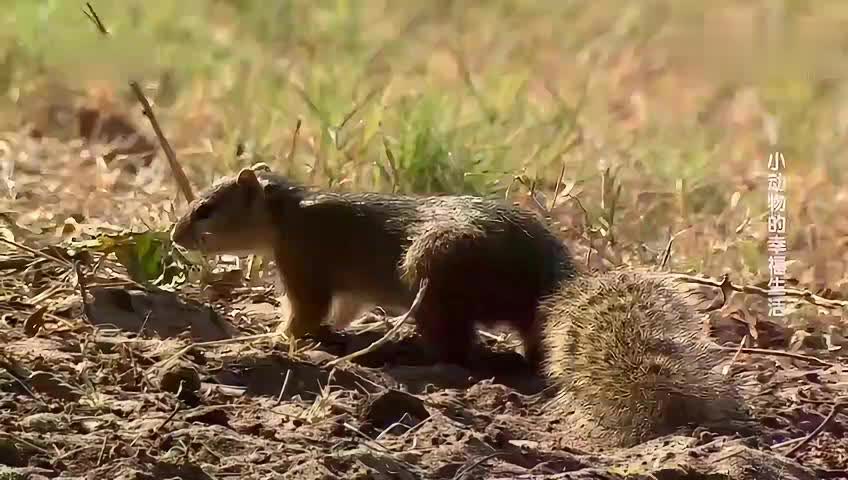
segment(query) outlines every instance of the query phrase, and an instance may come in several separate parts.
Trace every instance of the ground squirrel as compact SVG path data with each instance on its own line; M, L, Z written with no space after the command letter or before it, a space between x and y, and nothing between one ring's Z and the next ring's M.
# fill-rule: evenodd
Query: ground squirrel
M174 226L172 240L183 247L213 254L272 253L284 283L292 310L287 329L295 337L319 333L322 321L331 315L331 302L337 296L356 299L360 306L409 307L422 278L430 281L414 318L419 332L444 362L465 363L475 336L475 324L505 323L515 328L524 340L525 354L531 363L538 364L538 334L534 324L538 302L574 273L569 250L535 214L500 202L471 196L406 196L371 193L333 193L310 189L270 172L266 167L254 166L216 184L190 205L189 210ZM332 312L336 326L345 326L361 308L348 308Z
M559 290L541 303L539 310L544 373L561 388L561 394L554 404L573 413L570 424L575 427L583 440L601 446L628 446L669 433L689 424L730 431L750 424L736 389L728 378L712 370L718 360L700 339L701 325L696 316L692 301L659 273L643 271L613 271L608 273L583 275L562 284Z

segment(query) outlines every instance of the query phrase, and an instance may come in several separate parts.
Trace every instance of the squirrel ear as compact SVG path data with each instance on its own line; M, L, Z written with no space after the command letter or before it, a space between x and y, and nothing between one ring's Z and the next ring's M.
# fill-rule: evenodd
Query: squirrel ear
M270 172L271 170L269 166L266 163L262 162L258 162L256 163L255 163L250 167L249 168L254 171L259 171Z
M262 189L260 183L253 170L249 168L243 168L239 173L237 179L237 183L241 186L249 189L252 191L257 191L262 192Z

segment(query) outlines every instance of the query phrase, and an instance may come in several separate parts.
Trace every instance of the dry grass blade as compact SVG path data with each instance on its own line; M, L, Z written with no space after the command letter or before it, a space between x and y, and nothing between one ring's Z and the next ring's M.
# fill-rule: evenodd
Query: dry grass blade
M347 355L328 362L327 365L331 367L341 363L375 351L390 341L392 337L396 334L411 316L413 316L418 309L427 289L428 283L428 279L423 279L420 284L419 289L413 302L408 311L401 316L390 320L394 325L385 335L365 348Z
M387 161L391 169L392 177L392 193L396 193L398 191L400 179L396 161L393 153L386 137L384 134L382 140Z

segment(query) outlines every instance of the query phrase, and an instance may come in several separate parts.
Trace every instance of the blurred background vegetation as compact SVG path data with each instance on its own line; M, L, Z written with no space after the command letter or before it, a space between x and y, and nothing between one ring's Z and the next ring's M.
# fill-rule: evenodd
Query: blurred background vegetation
M531 186L574 244L592 246L625 263L657 263L670 237L676 235L670 268L756 281L766 280L767 156L782 151L787 163L790 277L810 288L845 291L848 193L845 188L845 151L848 114L843 62L848 46L848 4L841 0L594 1L514 0L404 2L383 0L200 0L92 2L112 35L104 40L84 14L83 1L6 1L0 12L0 125L6 131L24 131L69 141L80 136L71 113L81 106L122 113L153 141L151 131L126 83L136 79L151 99L164 130L197 188L257 160L307 183L338 189L394 190L406 193L468 193L497 196L525 195ZM288 159L297 119L303 119L294 157ZM174 183L165 183L176 200Z

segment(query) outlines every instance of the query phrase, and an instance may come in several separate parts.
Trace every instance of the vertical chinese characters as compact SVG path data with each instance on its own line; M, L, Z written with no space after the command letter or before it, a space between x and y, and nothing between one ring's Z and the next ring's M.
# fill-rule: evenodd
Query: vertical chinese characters
M786 179L784 175L785 165L785 158L781 152L773 152L768 158L768 231L767 245L769 278L768 289L769 317L781 317L785 315L786 305L785 285L787 250L786 231L787 226L786 209Z

